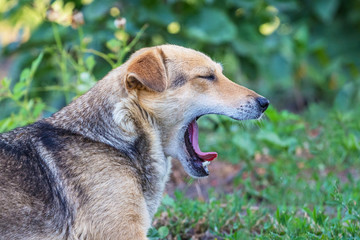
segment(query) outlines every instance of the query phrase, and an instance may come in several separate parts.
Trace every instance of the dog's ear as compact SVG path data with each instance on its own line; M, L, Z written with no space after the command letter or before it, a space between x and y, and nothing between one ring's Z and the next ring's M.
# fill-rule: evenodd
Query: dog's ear
M128 72L126 76L125 82L125 86L127 90L136 89L149 89L153 91L159 92L163 92L166 88L167 76L164 61L164 55L161 49L153 49L145 52L134 58L130 63L128 68Z

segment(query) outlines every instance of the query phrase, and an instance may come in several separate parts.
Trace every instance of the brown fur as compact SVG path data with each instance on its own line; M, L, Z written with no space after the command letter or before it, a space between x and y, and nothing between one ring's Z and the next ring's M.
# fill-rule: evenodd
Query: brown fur
M194 177L203 177L207 175L194 165L194 158L184 145L184 134L190 122L198 116L211 113L226 115L238 120L259 118L266 107L260 109L258 101L259 95L228 80L222 73L222 67L203 54L193 50L171 45L165 45L139 50L124 64L111 72L88 92L49 118L41 120L31 125L8 132L0 135L0 239L147 239L146 234L160 201L170 170L170 157L179 159L188 173Z

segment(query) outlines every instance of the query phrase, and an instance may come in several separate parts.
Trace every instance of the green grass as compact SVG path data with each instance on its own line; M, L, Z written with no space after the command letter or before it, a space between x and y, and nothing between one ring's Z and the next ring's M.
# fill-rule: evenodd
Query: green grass
M278 112L273 108L269 109L267 119L259 123L242 125L227 119L220 120L216 117L200 120L200 126L205 130L214 124L219 125L213 133L202 133L202 146L208 146L209 149L217 146L221 156L231 162L242 161L244 164L237 178L233 182L234 193L224 194L214 190L209 192L209 199L205 201L188 198L178 191L173 199L166 195L154 221L154 227L149 233L152 239L360 239L360 210L358 206L360 198L360 187L358 170L360 166L360 132L359 109L343 112L333 109L327 109L315 104L303 114L297 115L284 111ZM218 134L217 140L211 140L213 135ZM239 142L233 143L234 137ZM261 157L268 160L262 162ZM263 169L259 175L259 168ZM220 168L212 171L221 171ZM210 144L204 144L209 140Z

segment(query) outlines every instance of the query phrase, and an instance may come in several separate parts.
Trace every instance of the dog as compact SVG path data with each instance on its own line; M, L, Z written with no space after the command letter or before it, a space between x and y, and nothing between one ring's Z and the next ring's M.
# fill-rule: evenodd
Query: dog
M153 217L159 205L171 168L171 158L178 159L188 174L196 179L209 176L208 164L218 155L214 152L202 152L199 147L197 118L207 114L216 114L225 115L237 120L256 119L260 118L269 105L269 101L256 93L227 79L223 74L222 66L204 54L194 50L174 45L162 45L138 50L121 66L111 71L90 90L50 117L0 135L0 239L24 239L28 240L43 239L105 239L140 240L145 239Z

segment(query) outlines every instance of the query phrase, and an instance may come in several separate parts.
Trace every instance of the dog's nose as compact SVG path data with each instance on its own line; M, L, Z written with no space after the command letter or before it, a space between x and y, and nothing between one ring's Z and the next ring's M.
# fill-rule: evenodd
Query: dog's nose
M256 100L259 104L261 111L264 112L268 107L270 103L269 100L263 97L260 97L256 98Z

